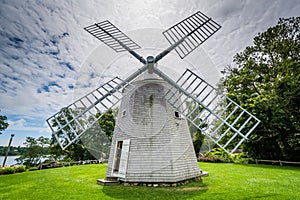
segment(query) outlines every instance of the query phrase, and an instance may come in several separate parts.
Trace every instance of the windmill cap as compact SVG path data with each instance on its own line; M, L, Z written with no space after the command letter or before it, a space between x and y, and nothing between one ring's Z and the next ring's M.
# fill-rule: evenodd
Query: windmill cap
M154 59L155 60L153 56L148 56L147 59L147 63L154 63Z

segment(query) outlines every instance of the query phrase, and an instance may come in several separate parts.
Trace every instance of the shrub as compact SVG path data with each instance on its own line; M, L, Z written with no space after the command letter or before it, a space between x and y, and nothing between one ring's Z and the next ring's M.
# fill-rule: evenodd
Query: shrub
M10 166L2 167L0 169L0 175L11 174L24 172L26 171L26 167L22 165L15 165L17 166L13 166L9 167Z
M11 174L15 173L15 168L11 167L2 167L2 174Z
M252 163L254 162L253 159L249 158L248 154L245 152L238 153L234 154L230 154L224 151L223 149L219 148L215 148L211 150L211 151L204 154L199 154L198 160L200 161L207 162L216 162L235 163L241 163L243 164Z
M74 162L74 159L67 157L69 158L64 158L59 161L61 162Z
M204 154L200 154L198 159L200 160L198 161L211 162L232 162L232 156L223 150L224 149L219 148L215 148L211 150L211 151Z
M25 172L26 170L26 166L22 165L18 165L14 166L15 168L15 172L18 173Z
M254 159L249 157L248 153L246 152L240 152L242 153L235 154L233 155L234 161L233 159L234 163L248 164L251 163L255 163Z

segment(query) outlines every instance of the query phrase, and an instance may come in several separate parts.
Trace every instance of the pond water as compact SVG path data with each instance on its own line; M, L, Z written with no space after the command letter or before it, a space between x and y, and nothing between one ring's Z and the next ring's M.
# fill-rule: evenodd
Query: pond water
M14 160L20 156L8 156L6 162L6 164L4 165L9 166L17 164L18 163ZM0 166L2 167L3 162L5 157L4 156L0 156Z

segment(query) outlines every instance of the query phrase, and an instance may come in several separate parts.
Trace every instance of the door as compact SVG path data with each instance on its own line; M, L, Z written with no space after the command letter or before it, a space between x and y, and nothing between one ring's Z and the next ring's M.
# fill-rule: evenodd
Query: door
M126 174L128 158L129 149L130 143L130 139L128 139L121 141L117 141L115 154L113 168L113 174L116 176L120 177L125 178Z
M124 178L126 177L127 168L129 152L130 143L130 139L125 139L127 140L123 140L122 151L120 161L119 167L119 171L118 176Z

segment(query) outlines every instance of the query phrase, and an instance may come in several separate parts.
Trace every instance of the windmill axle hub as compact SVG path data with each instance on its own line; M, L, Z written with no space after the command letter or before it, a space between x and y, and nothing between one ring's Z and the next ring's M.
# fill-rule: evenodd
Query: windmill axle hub
M147 58L148 72L149 74L153 74L154 70L155 58L152 56L148 56Z

